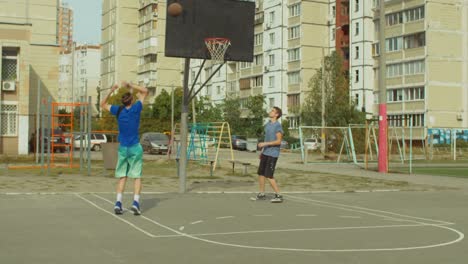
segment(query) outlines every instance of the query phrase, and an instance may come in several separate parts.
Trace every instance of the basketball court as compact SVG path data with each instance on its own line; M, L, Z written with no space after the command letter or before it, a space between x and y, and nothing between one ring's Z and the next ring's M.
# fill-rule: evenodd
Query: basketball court
M37 194L0 194L0 205L3 209L1 231L2 236L0 262L5 263L217 263L424 263L465 263L468 254L466 250L468 244L464 238L468 225L468 193L451 191L447 192L398 192L285 194L285 203L273 204L267 201L249 201L250 193L202 193L186 194L160 193L144 194L142 203L143 215L134 217L128 210L121 217L113 214L114 193ZM124 205L132 199L128 195L124 200Z

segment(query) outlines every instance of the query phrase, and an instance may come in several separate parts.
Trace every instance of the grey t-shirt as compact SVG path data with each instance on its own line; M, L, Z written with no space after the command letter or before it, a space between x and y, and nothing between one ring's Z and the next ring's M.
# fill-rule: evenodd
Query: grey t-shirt
M281 124L277 121L273 123L273 122L269 121L265 126L265 142L269 142L277 140L276 134L279 132L282 134L284 134ZM280 145L276 145L278 146L268 146L264 147L263 152L264 155L274 157L279 157L280 151Z

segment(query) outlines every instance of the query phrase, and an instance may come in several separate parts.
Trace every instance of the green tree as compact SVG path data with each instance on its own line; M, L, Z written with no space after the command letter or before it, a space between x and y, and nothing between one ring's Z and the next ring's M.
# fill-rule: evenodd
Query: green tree
M318 126L322 125L322 89L321 85L323 79L325 90L325 122L326 126L346 126L349 124L363 123L365 119L365 114L357 110L350 99L349 88L349 80L347 75L343 69L343 61L340 55L334 52L331 55L326 57L324 67L318 69L316 73L311 79L309 83L310 92L307 93L301 112L302 124Z
M196 109L196 121L200 123L215 122L222 122L223 120L223 110L221 106L210 102L209 98L205 97L201 97L199 100L192 102L195 103Z

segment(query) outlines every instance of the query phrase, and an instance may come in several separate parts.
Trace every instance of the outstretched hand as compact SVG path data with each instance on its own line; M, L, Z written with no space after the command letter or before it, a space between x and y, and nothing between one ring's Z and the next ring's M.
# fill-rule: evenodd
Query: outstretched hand
M119 87L119 86L116 82L111 88L111 90L112 92L118 89Z

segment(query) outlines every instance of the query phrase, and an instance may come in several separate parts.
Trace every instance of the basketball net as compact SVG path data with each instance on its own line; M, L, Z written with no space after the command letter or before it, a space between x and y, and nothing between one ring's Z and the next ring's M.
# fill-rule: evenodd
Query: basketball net
M209 52L211 56L211 60L215 61L216 62L224 62L224 56L227 50L231 44L230 40L226 38L205 38L205 43Z

